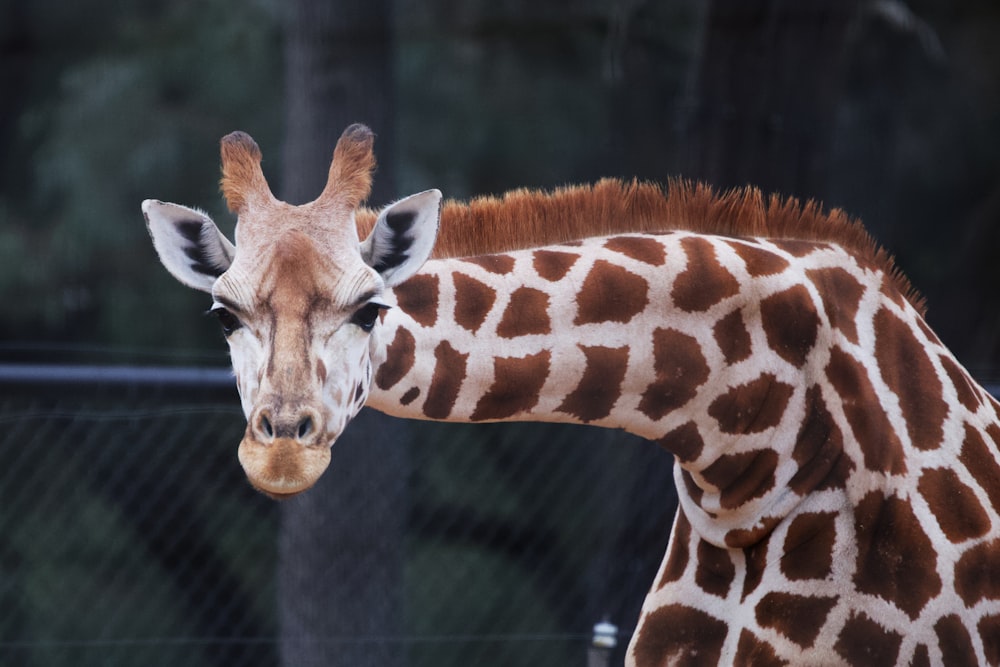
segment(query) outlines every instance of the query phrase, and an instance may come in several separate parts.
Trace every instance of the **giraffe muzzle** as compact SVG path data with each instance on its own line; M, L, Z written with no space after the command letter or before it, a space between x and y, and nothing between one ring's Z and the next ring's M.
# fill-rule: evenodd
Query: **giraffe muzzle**
M313 486L328 466L330 461L330 448L323 435L323 422L320 413L312 408L290 409L281 406L276 409L260 408L254 411L248 421L247 429L238 451L238 456L249 481L254 488L275 499L284 499L302 492Z

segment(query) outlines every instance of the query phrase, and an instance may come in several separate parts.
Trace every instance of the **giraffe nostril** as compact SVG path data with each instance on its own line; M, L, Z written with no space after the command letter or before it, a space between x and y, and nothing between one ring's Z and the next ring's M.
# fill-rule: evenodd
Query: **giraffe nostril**
M266 415L261 415L260 424L260 428L268 438L273 438L274 434L273 427L270 421Z
M300 422L297 433L298 438L302 439L306 437L310 434L313 429L313 421L311 417L307 416Z

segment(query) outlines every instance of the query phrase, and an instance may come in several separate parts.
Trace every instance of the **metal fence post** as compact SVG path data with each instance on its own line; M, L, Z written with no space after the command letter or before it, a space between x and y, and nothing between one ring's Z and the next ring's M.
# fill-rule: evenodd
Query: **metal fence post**
M594 625L592 641L587 653L587 667L609 667L612 651L616 647L618 628L606 618L600 622Z

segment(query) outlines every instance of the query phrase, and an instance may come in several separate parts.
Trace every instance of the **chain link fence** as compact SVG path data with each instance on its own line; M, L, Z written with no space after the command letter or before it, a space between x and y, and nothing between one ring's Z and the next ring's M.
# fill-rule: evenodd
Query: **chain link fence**
M278 604L282 568L297 567L280 558L281 506L249 489L234 453L245 423L227 370L10 367L0 369L0 665L179 665L280 665L284 641L320 642L334 655L347 648L390 647L405 665L585 665L593 625L606 618L618 626L622 640L612 659L617 662L663 552L675 503L668 455L651 445L608 430L536 424L484 425L413 424L406 464L400 565L396 603L402 605L400 626L366 634L289 637L288 608ZM355 567L362 577L379 569L362 554ZM351 467L351 451L336 452L333 465ZM342 602L334 593L323 612ZM337 513L334 505L311 511ZM297 574L320 579L321 571Z

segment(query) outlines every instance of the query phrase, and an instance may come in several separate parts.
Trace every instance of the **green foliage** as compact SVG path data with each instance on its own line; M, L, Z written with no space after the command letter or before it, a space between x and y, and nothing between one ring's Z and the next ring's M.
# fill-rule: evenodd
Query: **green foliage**
M2 332L9 338L69 340L117 345L161 345L179 348L218 344L214 329L191 315L204 309L205 298L177 288L157 265L138 206L145 197L208 204L224 229L232 224L217 195L217 139L231 129L244 128L274 146L280 133L282 79L278 4L269 0L247 3L212 0L145 3L140 8L107 2L107 8L61 2L29 16L30 27L39 35L41 53L35 76L47 75L49 86L30 92L14 131L13 151L4 156L3 171L27 188L0 192L0 259L8 269L0 273L0 297L7 305ZM84 8L106 18L94 31L77 29L94 22L81 13ZM66 40L70 40L72 51L60 51Z

